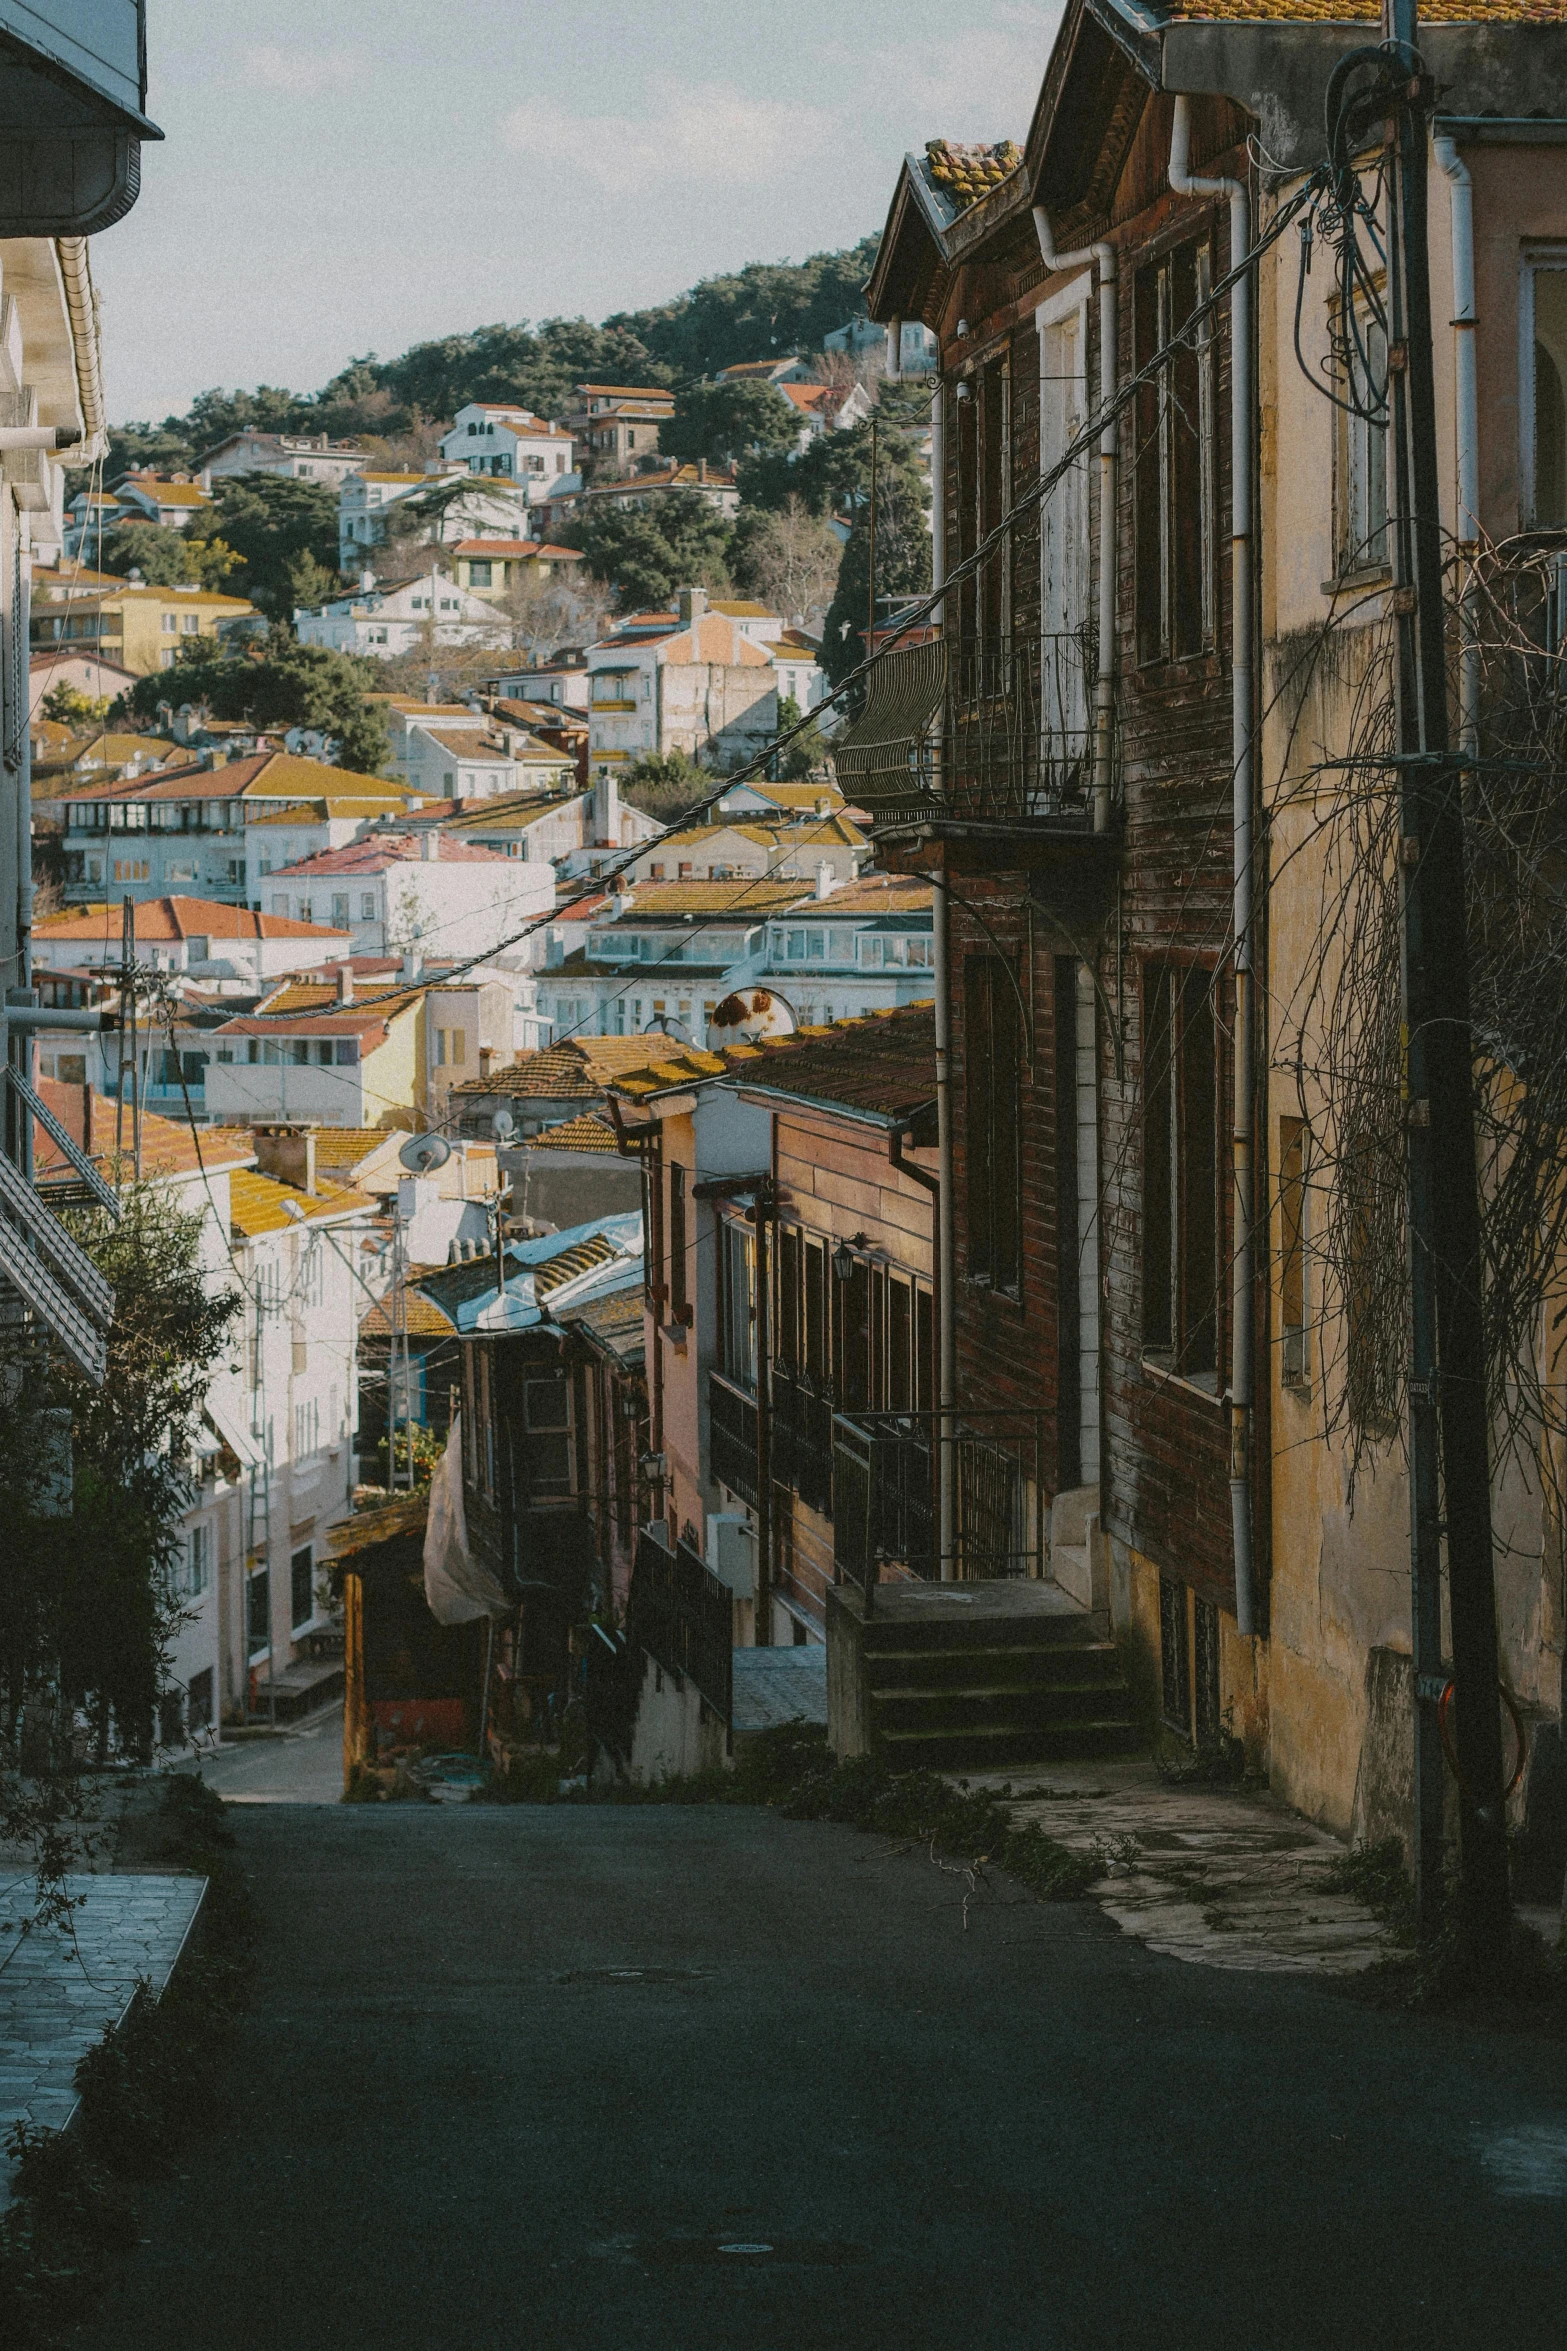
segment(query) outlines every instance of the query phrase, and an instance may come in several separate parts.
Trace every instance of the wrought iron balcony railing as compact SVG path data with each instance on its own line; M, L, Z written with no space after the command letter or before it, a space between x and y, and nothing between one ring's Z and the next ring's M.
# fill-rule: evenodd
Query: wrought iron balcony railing
M638 1542L628 1597L627 1636L668 1673L688 1679L727 1727L732 1719L733 1600L730 1593L695 1551L681 1541L672 1551L645 1529Z
M783 1362L774 1362L771 1374L770 1468L774 1483L795 1488L805 1505L828 1519L833 1513L833 1435L834 1405L830 1391L812 1380L809 1374Z
M708 1391L710 1460L713 1477L754 1508L759 1507L760 1493L758 1474L758 1409L756 1399L715 1371L709 1374Z
M935 817L1009 825L1047 820L1087 826L1090 817L1094 744L1091 703L1092 647L1086 629L1041 638L1004 633L972 639L953 635L891 651L868 683L865 707L834 747L838 776L845 793L884 826Z
M943 1562L937 1500L941 1423L937 1413L840 1413L835 1417L833 1450L835 1567L839 1580L858 1584L869 1604L886 1567L921 1580L940 1580L945 1572L961 1580L1041 1575L1047 1563L1046 1433L1044 1415L998 1411L954 1414L948 1439L952 1456L953 1526L949 1561Z

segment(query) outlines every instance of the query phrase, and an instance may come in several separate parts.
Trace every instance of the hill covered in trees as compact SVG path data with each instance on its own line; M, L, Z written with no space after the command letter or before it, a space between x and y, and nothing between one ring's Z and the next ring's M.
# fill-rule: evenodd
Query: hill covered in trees
M320 391L307 395L264 384L251 391L212 390L198 395L185 415L119 427L111 450L109 478L135 464L187 470L205 450L239 426L405 441L429 433L469 400L515 400L546 416L563 414L575 383L588 379L686 384L732 364L820 346L824 335L855 313L878 241L870 236L844 251L814 255L801 263L759 263L701 282L664 305L614 315L596 325L580 317L497 324L415 345L396 358L357 357Z

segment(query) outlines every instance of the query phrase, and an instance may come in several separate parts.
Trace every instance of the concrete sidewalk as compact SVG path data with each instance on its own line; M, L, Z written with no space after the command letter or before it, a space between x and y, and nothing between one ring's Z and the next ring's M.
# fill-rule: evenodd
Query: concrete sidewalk
M1339 1975L1361 1971L1397 1949L1389 1933L1364 1905L1329 1883L1329 1866L1348 1851L1342 1843L1297 1815L1266 1789L1164 1779L1149 1757L1126 1757L1079 1765L1062 1763L969 1775L966 1786L991 1794L1009 1786L1016 1825L1034 1824L1069 1848L1102 1853L1106 1872L1091 1892L1109 1918L1152 1950L1192 1963L1220 1968Z

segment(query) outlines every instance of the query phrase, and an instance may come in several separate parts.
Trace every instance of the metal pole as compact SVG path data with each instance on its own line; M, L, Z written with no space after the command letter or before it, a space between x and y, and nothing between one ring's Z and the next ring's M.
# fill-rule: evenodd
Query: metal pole
M756 1646L771 1646L772 1586L770 1431L770 1314L767 1220L775 1207L770 1183L758 1187L755 1199L756 1265L756 1325L757 1479L756 1596L754 1606L754 1638Z
M937 1275L938 1375L937 1515L939 1576L944 1582L955 1577L955 1502L953 1417L956 1399L955 1240L951 1060L950 906L944 865L933 873L933 936L935 1008L935 1067L938 1134L938 1252Z
M1396 514L1393 529L1403 914L1402 960L1411 1326L1410 1416L1412 1609L1416 1705L1417 1899L1421 1934L1433 1932L1440 1892L1442 1768L1435 1710L1442 1695L1440 1549L1444 1506L1454 1678L1460 1821L1459 1934L1468 1958L1495 1961L1505 1952L1509 1923L1481 1285L1482 1262L1474 1114L1461 765L1451 758L1427 223L1429 83L1409 73L1398 93L1390 257L1390 410ZM1385 0L1387 37L1414 47L1415 0Z

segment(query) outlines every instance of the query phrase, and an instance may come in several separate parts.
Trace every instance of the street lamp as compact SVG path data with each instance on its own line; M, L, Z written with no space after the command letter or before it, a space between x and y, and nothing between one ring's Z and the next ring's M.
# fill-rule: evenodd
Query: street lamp
M847 1283L853 1278L856 1265L859 1261L856 1252L868 1246L868 1237L862 1232L857 1232L849 1241L839 1241L833 1252L833 1264L835 1275L840 1282Z

